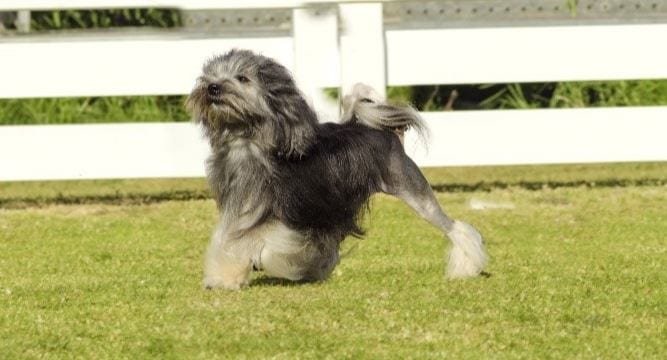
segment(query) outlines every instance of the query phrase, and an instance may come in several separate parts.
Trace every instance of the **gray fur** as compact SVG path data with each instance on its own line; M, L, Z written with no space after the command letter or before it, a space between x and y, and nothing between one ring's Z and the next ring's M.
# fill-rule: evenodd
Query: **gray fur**
M388 104L365 85L360 85L347 100L342 124L319 124L314 111L309 107L286 69L273 60L246 50L234 50L207 61L186 104L195 122L201 124L211 146L211 154L207 162L208 181L220 211L220 221L211 239L206 258L204 283L207 288L221 287L235 289L248 284L251 268L262 269L268 274L293 280L325 280L339 262L339 245L347 235L360 236L363 232L357 221L371 194L383 191L403 199L422 216L445 233L451 232L454 223L440 208L428 184L415 164L405 155L399 138L406 127L425 130L418 112L409 106ZM475 276L481 270L467 265L470 261L463 259L456 268Z

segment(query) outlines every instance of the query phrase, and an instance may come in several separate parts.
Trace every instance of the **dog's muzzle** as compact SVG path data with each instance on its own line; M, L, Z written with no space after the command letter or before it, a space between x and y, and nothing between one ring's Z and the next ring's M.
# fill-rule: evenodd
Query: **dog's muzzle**
M222 92L222 87L218 84L214 83L207 86L207 92L210 97L218 97Z

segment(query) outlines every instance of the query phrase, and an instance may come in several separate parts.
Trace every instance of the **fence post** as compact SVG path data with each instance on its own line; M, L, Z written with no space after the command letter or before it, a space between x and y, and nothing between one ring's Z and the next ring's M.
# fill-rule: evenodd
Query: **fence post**
M22 10L17 12L17 17L15 22L18 32L26 33L30 32L31 18L31 12L28 10Z
M323 7L314 7L312 8L298 8L293 10L294 75L298 84L318 114L320 121L336 121L339 116L339 105L335 100L327 98L322 89L322 84L329 78L337 79L340 75L338 53L338 21L335 9Z
M374 87L380 95L385 96L386 90L386 66L385 45L383 23L383 7L381 3L357 3L353 4L339 4L341 24L340 49L341 55L341 94L347 94L355 83L362 82Z

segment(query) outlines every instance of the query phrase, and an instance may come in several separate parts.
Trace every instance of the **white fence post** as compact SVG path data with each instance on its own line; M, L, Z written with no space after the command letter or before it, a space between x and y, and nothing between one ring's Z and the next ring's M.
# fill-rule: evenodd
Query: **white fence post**
M356 82L366 83L376 89L380 95L384 96L386 92L386 72L385 47L383 21L383 7L381 3L364 3L360 4L343 4L339 5L341 25L340 48L341 56L341 94L346 94Z
M337 48L338 38L338 20L336 11L330 8L316 7L314 8L301 8L293 10L294 74L299 86L311 102L321 121L336 121L339 114L339 106L335 101L326 97L319 85L325 81L317 81L328 77L339 78L340 73Z
M19 32L27 33L30 32L31 22L31 12L28 10L17 11L17 18L15 24Z

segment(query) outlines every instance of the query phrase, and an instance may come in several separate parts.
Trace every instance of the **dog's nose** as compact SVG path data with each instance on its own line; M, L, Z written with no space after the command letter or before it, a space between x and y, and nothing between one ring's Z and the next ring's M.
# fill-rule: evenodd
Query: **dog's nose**
M214 84L216 83L208 85L208 86L207 90L209 95L212 96L216 96L220 95L221 91L221 86L218 84Z

